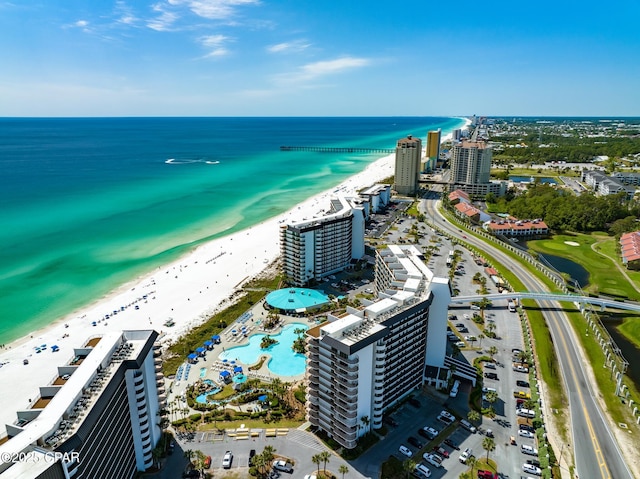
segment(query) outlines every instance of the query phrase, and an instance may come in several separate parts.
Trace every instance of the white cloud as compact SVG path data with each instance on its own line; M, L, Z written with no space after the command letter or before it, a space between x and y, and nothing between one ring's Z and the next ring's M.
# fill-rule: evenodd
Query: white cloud
M304 65L298 68L295 72L278 75L275 80L289 83L294 82L306 82L314 80L321 77L341 73L346 71L364 67L370 65L371 61L367 58L347 57L342 57L332 60L320 61Z
M227 19L235 15L238 7L245 5L256 5L261 2L258 0L168 0L169 5L178 6L184 5L197 15L201 17L209 19L222 20Z
M201 37L198 42L209 51L205 56L205 58L218 57L227 55L230 51L223 45L231 40L228 36L220 35L212 35Z
M79 21L75 22L75 26L83 28L88 26L89 22L85 20L77 20Z
M147 26L152 29L158 31L167 31L172 30L173 25L179 17L178 13L167 11L163 5L159 3L153 6L153 10L159 13L159 15L152 19L147 21Z
M267 47L267 51L271 53L294 52L299 52L304 50L311 46L311 44L307 43L303 40L297 40L292 42L286 42L273 45Z

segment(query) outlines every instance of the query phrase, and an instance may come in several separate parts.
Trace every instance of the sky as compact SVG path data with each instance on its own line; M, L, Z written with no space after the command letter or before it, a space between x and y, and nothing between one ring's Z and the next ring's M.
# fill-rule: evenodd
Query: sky
M640 1L616 0L605 2L564 0L463 2L347 0L0 0L0 117L139 116L457 116L461 115L516 116L640 116Z

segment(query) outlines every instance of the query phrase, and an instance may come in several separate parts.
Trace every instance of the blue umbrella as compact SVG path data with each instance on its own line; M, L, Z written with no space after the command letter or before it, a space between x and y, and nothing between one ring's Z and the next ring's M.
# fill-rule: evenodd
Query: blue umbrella
M219 343L220 341L220 336L218 335L213 335L211 339L215 342Z
M198 356L194 353L192 353L188 355L188 359L196 359L197 357Z

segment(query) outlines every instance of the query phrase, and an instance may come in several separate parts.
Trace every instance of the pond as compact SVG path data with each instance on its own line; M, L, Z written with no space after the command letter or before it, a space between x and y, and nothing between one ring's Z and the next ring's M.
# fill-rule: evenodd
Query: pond
M546 262L558 271L569 275L574 280L578 281L579 285L583 288L589 284L589 272L581 265L569 259L549 254L544 254L538 253L543 263Z

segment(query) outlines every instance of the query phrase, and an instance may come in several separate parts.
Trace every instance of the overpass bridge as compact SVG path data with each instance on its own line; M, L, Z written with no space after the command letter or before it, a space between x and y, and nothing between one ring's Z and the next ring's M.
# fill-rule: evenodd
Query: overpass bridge
M462 304L478 302L485 298L489 300L503 300L508 301L513 298L522 299L547 300L551 301L568 302L601 306L601 310L607 307L635 311L640 311L640 304L632 302L573 294L546 292L510 292L508 293L494 293L482 295L475 295L455 296L451 298L451 304Z

